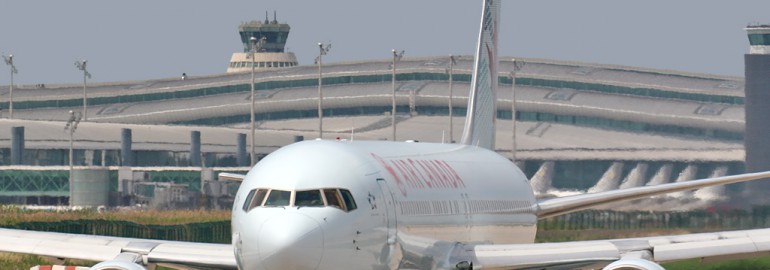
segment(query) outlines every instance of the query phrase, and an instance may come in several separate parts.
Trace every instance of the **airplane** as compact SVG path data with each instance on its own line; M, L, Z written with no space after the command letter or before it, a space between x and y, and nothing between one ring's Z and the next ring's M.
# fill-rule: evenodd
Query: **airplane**
M232 244L211 244L0 229L0 251L33 254L51 257L82 259L101 262L90 269L144 270L157 264L199 269L476 269L568 269L581 268L626 269L663 269L658 263L693 258L722 258L736 256L758 256L770 254L770 229L558 243L534 243L538 220L613 202L635 199L660 194L760 179L770 177L770 171L537 200L528 179L514 163L494 152L495 101L499 0L483 0L482 17L467 116L461 144L412 142L315 140L295 143L278 149L256 164L246 175L222 174L221 178L242 179L232 210Z

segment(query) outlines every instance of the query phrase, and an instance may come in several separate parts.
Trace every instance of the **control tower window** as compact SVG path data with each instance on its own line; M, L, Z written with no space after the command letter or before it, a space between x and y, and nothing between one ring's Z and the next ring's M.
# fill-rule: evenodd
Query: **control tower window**
M264 206L289 206L291 201L291 192L289 191L277 190L271 190L266 200L265 201Z
M295 197L295 204L293 204L297 207L324 207L324 202L321 196L320 190L308 190L306 191L297 191Z
M749 37L750 45L758 45L765 46L770 45L770 34L750 34Z

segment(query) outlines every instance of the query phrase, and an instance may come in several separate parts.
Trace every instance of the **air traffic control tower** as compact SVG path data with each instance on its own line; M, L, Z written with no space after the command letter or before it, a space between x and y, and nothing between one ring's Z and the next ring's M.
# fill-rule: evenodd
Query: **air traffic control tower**
M254 62L256 69L293 67L299 64L294 53L285 51L285 46L289 33L291 27L287 24L278 22L275 13L274 18L271 22L266 14L265 21L256 20L246 23L242 23L239 27L239 32L243 47L243 52L239 52L233 53L228 67L227 72L240 72L251 71L252 60L249 56L251 47L250 40L252 36L259 40L264 37L264 42L257 45L258 51L255 53Z
M770 171L770 25L751 25L746 28L750 45L750 51L745 56L745 124L744 146L746 155L745 160L746 172ZM767 193L770 189L770 179L747 183L746 191L753 201L762 201L766 204L770 202Z
M747 172L770 171L770 25L747 26L748 35L750 46L750 52L745 55L745 135L746 166Z

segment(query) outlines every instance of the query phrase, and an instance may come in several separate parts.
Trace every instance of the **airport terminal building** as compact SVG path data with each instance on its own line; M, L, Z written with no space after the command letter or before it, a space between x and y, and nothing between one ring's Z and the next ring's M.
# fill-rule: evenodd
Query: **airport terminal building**
M544 193L551 189L601 190L693 179L744 172L746 117L747 101L744 78L632 67L538 59L517 58L518 64L524 63L512 84L513 60L500 57L496 151L519 164L539 192ZM74 165L80 167L132 168L138 172L158 171L150 167L186 167L192 171L208 168L247 170L249 164L246 140L249 129L251 63L243 59L245 52L234 54L227 73L217 75L125 82L89 84L87 121L81 122L73 135ZM20 191L18 176L8 176L14 165L48 166L61 172L68 163L69 133L63 131L71 109L79 111L83 105L82 85L57 85L35 86L17 85L14 94L14 119L8 119L8 86L0 86L0 165L5 168L0 194L26 196L43 193ZM471 77L472 56L460 57L449 79L449 56L403 58L396 69L397 140L444 143L460 138ZM323 68L324 114L324 140L389 140L392 132L391 117L392 72L390 59L325 64ZM256 68L256 150L260 157L291 142L318 138L318 66L298 64L294 58L283 65ZM179 180L171 176L169 182L192 182L204 180ZM515 105L515 137L513 121L512 105ZM449 118L451 96L453 118Z

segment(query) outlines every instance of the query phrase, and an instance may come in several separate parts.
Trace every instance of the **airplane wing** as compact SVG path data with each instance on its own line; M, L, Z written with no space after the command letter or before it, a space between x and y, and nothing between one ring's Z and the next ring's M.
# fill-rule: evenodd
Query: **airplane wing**
M469 245L461 247L465 258L473 258L474 269L513 269L563 269L586 268L591 269L607 267L603 269L663 269L657 263L697 258L718 260L723 259L770 255L770 229L751 230L638 238L572 242L499 245ZM537 206L537 216L541 219L577 211L606 203L641 198L661 194L747 181L770 177L770 172L761 172L650 186L632 188L540 200Z
M474 269L595 269L606 267L603 269L664 269L656 263L660 263L699 258L705 262L770 255L770 229L761 229L757 230L749 230L653 237L556 243L515 244L509 245L478 245L464 246L464 251L474 259Z
M237 181L243 181L245 177L245 175L241 174L229 173L223 172L218 174L218 178L220 181L224 180Z
M39 255L49 257L79 259L100 262L99 266L119 266L124 268L106 268L110 269L145 269L138 266L150 263L176 265L204 269L237 269L236 262L232 246L228 244L214 244L127 238L31 231L12 229L0 229L0 251L7 252Z
M712 178L651 186L638 187L593 193L546 199L537 201L537 215L539 219L547 218L590 208L599 205L619 201L629 200L647 197L655 195L701 188L709 186L729 184L765 178L770 178L770 172L760 172L758 173L752 173Z

